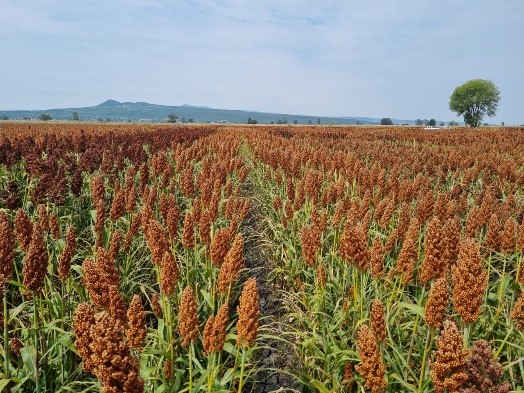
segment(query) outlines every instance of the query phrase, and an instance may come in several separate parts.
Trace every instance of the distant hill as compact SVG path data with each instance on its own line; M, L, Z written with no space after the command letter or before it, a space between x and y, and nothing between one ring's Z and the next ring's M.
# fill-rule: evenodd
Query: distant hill
M81 121L97 121L166 122L170 113L178 116L178 122L213 123L247 123L249 118L263 124L278 123L288 123L292 125L295 121L299 124L317 124L319 116L313 116L271 113L243 110L216 109L207 107L186 105L178 106L169 106L152 104L144 102L120 102L110 99L100 104L89 107L54 109L36 110L0 110L0 119L6 115L10 120L37 119L42 114L49 114L53 120L71 120L73 112L77 112ZM364 117L320 117L321 124L379 124L381 119ZM415 120L404 120L392 119L397 124L404 123L413 124Z

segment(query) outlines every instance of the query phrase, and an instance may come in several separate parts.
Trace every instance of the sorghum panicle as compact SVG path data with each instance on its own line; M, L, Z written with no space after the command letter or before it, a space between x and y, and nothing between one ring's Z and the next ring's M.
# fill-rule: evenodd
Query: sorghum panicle
M126 331L126 335L129 346L138 350L142 350L147 332L146 327L146 315L139 295L134 294L132 298L127 313L127 317L128 325Z
M456 267L454 267L452 276L453 280L453 293L452 297L454 308L460 315L465 323L472 323L479 317L484 294L487 288L488 279L486 270L484 270L479 245L470 239L462 242Z
M385 317L385 310L383 305L380 300L377 299L372 306L370 318L372 330L378 342L384 342L387 336L387 329Z
M512 309L510 316L514 323L517 330L524 330L524 292L519 295L519 296Z
M253 277L245 281L240 298L240 303L237 309L238 313L237 332L237 344L242 347L246 348L251 346L256 337L259 320L259 297L256 279Z
M356 366L356 368L359 373L364 379L365 387L375 393L383 392L387 386L385 374L386 372L381 355L378 348L376 340L371 330L367 325L363 325L357 332L357 349L361 364Z
M18 209L15 216L15 229L16 237L18 241L20 249L24 251L28 250L32 235L33 225L28 215L22 209Z
M431 289L428 300L426 304L424 318L426 324L436 329L440 329L441 328L449 301L449 291L447 279L448 278L442 277L435 281Z
M437 216L434 216L431 220L428 227L425 239L425 257L420 270L419 274L421 282L425 284L429 282L432 279L439 278L446 275L448 269L447 260L441 257L444 253L445 247L445 236L443 232L443 228L441 222Z
M501 381L504 375L502 367L495 357L492 349L488 342L484 340L478 340L473 345L470 351L470 356L466 365L466 370L467 378L460 393L479 393L483 392L496 393L508 393L510 390L510 383Z
M211 259L212 263L216 266L221 266L227 253L229 249L232 235L231 231L227 228L221 228L215 232L211 244Z
M48 254L46 246L44 242L44 232L37 223L33 228L31 239L24 263L22 272L23 276L23 285L30 291L39 292L43 286L45 274L46 274L48 265Z
M71 261L75 254L76 250L76 229L72 224L68 230L66 240L65 247L60 257L58 269L58 273L61 280L64 281L69 277L71 268Z
M162 259L160 277L160 284L161 290L164 295L169 296L173 294L175 290L177 281L179 276L179 272L176 260L171 251L169 249L167 252L166 250Z
M463 346L463 340L458 331L456 324L449 320L444 323L444 328L439 338L437 338L435 358L431 365L431 376L436 393L453 392L459 392L467 378L465 370L467 362L467 352Z
M179 310L179 331L182 338L182 347L186 347L190 342L197 338L198 334L198 312L197 301L195 293L191 286L187 286L183 292Z
M15 237L11 223L4 211L0 211L0 240L1 238L0 247L0 275L3 275L5 281L11 279L12 274L15 255Z

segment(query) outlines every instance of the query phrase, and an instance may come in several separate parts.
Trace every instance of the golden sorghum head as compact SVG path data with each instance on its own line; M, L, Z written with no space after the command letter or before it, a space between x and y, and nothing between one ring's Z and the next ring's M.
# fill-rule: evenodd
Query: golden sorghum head
M18 241L20 249L24 251L28 250L32 235L33 225L28 215L22 209L18 209L15 216L15 229L16 237Z
M447 261L442 256L444 252L446 240L445 237L442 224L438 217L435 214L429 223L425 238L425 257L420 270L419 274L421 282L425 284L429 282L432 279L438 278L446 275L448 268Z
M39 204L37 208L38 216L38 223L44 232L48 232L49 230L49 218L47 212L46 206L43 204Z
M56 214L53 213L49 215L49 228L51 235L52 236L54 240L58 240L61 236L60 225Z
M76 251L76 228L72 224L69 229L67 234L65 247L60 257L58 269L58 273L61 280L65 281L70 274L71 262L74 255Z
M33 229L30 243L25 260L22 272L23 276L23 285L30 291L39 292L43 286L45 274L46 274L48 265L48 253L44 241L44 233L40 226L36 224Z
M325 269L322 263L319 262L317 265L316 270L317 282L320 288L321 286L322 288L326 286L327 277Z
M428 300L426 304L424 319L427 324L432 327L438 329L442 326L449 300L449 292L447 279L444 276L435 281L431 289Z
M419 222L424 223L430 217L433 212L434 201L434 197L432 192L429 188L424 194L420 193L417 201L416 216Z
M226 303L220 307L216 317L211 315L208 319L205 326L203 334L203 344L205 352L209 354L212 352L218 352L222 351L224 345L227 332L227 325L229 314L228 304Z
M133 239L139 231L141 226L141 218L140 220L141 214L139 213L135 213L132 218L131 223L126 234L124 244L124 249L126 252L129 251L131 244Z
M109 253L112 259L115 260L117 259L120 249L122 235L121 231L117 229L113 232L110 243L109 248Z
M444 328L436 344L437 348L434 360L431 364L431 376L436 393L453 392L459 392L467 377L465 372L465 368L467 361L467 352L463 346L463 339L459 333L456 324L449 320L444 323Z
M212 239L211 246L211 260L213 264L217 266L221 266L228 251L229 250L232 234L229 228L222 228L216 231Z
M168 381L172 381L173 379L173 365L171 361L171 360L166 359L163 364L162 370L163 370L164 379Z
M371 321L371 327L374 334L378 342L382 342L386 340L387 334L387 329L385 317L385 310L383 305L380 300L376 299L372 306L370 319Z
M178 268L176 260L171 251L165 251L164 256L162 259L160 277L160 286L163 294L169 296L173 294L175 289L179 274Z
M207 247L211 244L211 228L212 222L210 213L208 209L202 211L198 225L199 229L199 235L202 242Z
M480 392L501 393L508 393L510 390L510 383L501 381L504 376L502 367L495 357L492 349L487 341L483 340L478 340L473 345L470 351L470 355L466 367L467 378L460 393L476 393Z
M367 228L361 225L357 225L348 218L346 222L345 227L340 240L339 252L340 256L348 261L360 270L364 270L368 266L370 254L369 253L367 238L368 237Z
M178 205L173 197L174 200L169 207L165 220L169 235L171 241L175 241L177 237L178 233L178 222L180 213Z
M15 238L12 226L6 214L2 211L0 214L0 237L1 241L0 246L0 275L4 275L3 276L5 280L9 280L12 275L15 253Z
M120 292L113 288L111 288L109 294L109 306L106 310L112 317L120 321L121 321L124 325L126 321L127 305L123 297Z
M145 338L147 333L146 326L146 315L142 304L139 295L134 294L132 298L129 308L127 312L127 317L128 325L126 331L127 341L129 346L138 350L139 350L143 347Z
M485 291L486 291L488 282L487 273L484 269L479 246L472 239L467 239L461 243L457 264L453 271L452 277L453 281L453 292L452 299L455 310L459 313L465 323L471 323L475 321L480 314L480 308L482 304Z
M193 248L195 244L195 238L194 229L195 221L192 212L188 210L186 213L183 224L182 237L182 245L186 248Z
M238 313L237 332L237 344L245 348L249 347L256 338L259 320L259 298L256 279L252 277L245 282L240 298L240 303L237 309Z
M73 330L76 338L75 342L75 346L84 362L83 367L86 371L92 372L94 367L92 359L92 352L90 347L91 341L90 329L94 324L94 312L90 305L84 303L77 305L74 315L73 326Z
M485 241L485 245L489 250L494 251L499 251L501 243L501 226L497 216L494 212L490 218L488 224L487 232Z
M517 242L516 247L517 245L517 249L520 253L524 253L524 217L523 217L520 224L518 229Z
M478 231L482 224L482 218L479 206L473 206L469 211L466 219L465 232L465 236L472 238L476 238Z
M163 314L162 309L160 302L160 298L158 294L157 295L156 293L151 296L151 307L153 311L157 318L161 318Z
M370 390L374 393L378 393L384 391L387 386L385 374L385 369L375 338L367 325L363 325L357 332L357 349L361 364L356 366L357 371L361 374L364 379L366 389Z
M370 250L370 262L372 277L376 279L384 275L384 252L382 244L378 236L373 239L372 246Z
M508 254L512 254L515 250L517 237L518 225L516 221L510 216L506 221L504 225L501 243L501 249L504 253Z
M144 383L140 376L139 364L138 359L132 356L129 347L125 341L123 323L117 319L113 318L107 312L101 312L94 315L94 323L90 329L90 344L91 356L94 366L92 372L99 380L102 386L102 392L115 392L144 393Z
M409 283L412 279L415 267L418 261L418 249L419 227L419 222L417 218L414 218L409 225L398 259L394 272L401 275L404 284Z
M236 279L239 272L243 266L243 237L241 233L238 233L235 237L234 241L230 249L227 253L224 259L224 262L221 267L218 276L218 288L222 294L226 294L228 291L230 286Z
M519 295L519 296L513 307L513 309L511 312L510 316L514 323L516 328L519 330L523 330L524 328L524 292Z
M316 263L316 258L317 250L319 250L321 245L321 233L319 229L318 225L313 224L308 227L304 227L301 232L301 243L302 253L305 261L308 265L312 266Z
M85 260L83 264L84 276L84 282L91 301L97 308L101 308L109 311L111 307L115 311L110 314L115 316L114 312L118 312L119 317L125 319L125 301L123 308L121 296L119 293L120 281L119 273L108 251L100 247L97 251L96 263L89 259Z
M126 210L125 189L121 188L119 180L115 180L114 187L113 200L110 209L109 215L111 220L114 221L123 216Z
M145 231L147 245L151 252L152 260L155 265L161 265L164 254L167 251L169 251L169 243L167 235L162 225L155 219L150 219L146 227L146 233Z
M446 262L449 266L453 266L456 262L458 255L460 239L460 226L459 222L457 218L453 217L448 219L445 223L443 229L445 240L445 246L442 257Z
M197 301L195 293L191 286L187 286L183 292L179 310L179 331L182 338L182 347L186 347L190 342L197 338L198 334L198 312Z

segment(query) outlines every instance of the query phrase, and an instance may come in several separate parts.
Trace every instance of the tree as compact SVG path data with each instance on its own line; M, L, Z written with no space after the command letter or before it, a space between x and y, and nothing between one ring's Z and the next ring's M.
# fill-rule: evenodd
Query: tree
M317 124L320 125L321 123L320 117L318 117L317 120Z
M297 120L294 120L293 124L296 124L294 125L298 124L298 121Z
M381 125L393 125L392 119L390 118L382 118L380 122Z
M428 122L429 126L436 126L436 120L432 118L433 119L428 120L430 121Z
M459 124L453 120L449 122L448 125L448 126L452 127L450 126L456 126Z
M46 114L40 114L39 116L39 120L43 121L47 121L52 120L52 117L50 115Z
M249 118L248 119L247 124L257 124L257 120Z
M480 79L475 79L467 82L455 89L450 98L449 107L451 111L456 112L458 116L463 116L465 123L473 127L478 127L481 123L484 115L491 117L495 115L500 98L500 91L492 81Z
M441 120L440 126L443 127L445 126L445 123L442 121Z
M170 123L177 123L178 116L174 114L170 114L167 116L168 118L167 122Z
M80 120L78 112L74 111L72 114L72 121L78 121Z
M9 117L7 115L3 114L1 118L1 120L9 120Z
M417 119L416 121L416 125L419 126L423 125L423 121L421 119Z

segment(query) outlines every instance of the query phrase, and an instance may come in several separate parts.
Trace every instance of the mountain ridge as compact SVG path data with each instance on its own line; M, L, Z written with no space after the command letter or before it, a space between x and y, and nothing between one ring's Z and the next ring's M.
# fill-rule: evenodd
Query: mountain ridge
M80 120L95 121L167 122L169 114L175 114L180 122L219 123L245 123L251 119L263 124L282 123L317 124L319 118L321 124L379 124L381 119L369 117L296 115L281 113L262 112L253 110L227 109L220 109L203 106L195 106L187 104L176 106L153 104L145 102L122 102L112 99L107 100L94 106L49 109L41 110L0 110L0 119L5 116L12 120L37 119L42 114L48 114L55 120L71 120L73 112L77 112ZM394 123L400 124L404 123L413 124L416 120L407 120L393 119Z

